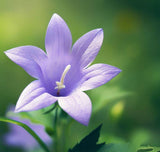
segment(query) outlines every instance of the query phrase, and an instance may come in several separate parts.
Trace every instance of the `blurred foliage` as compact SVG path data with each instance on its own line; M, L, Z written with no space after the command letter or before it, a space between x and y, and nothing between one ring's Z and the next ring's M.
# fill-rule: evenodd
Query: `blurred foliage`
M72 147L81 139L100 123L104 123L102 130L100 140L108 142L118 143L131 141L141 143L139 140L148 139L144 143L153 146L160 146L160 120L160 95L159 97L160 83L160 50L160 35L159 31L160 23L160 1L156 0L98 0L60 0L12 0L0 0L0 86L0 100L1 104L0 109L0 116L4 116L6 112L7 108L10 104L15 104L21 92L27 84L34 80L21 68L8 59L3 52L8 49L19 46L26 45L33 45L45 49L44 42L46 29L49 21L53 13L58 13L67 23L72 33L74 43L80 36L93 29L101 27L104 29L104 40L103 45L94 63L105 63L113 65L122 69L121 74L105 85L96 89L87 92L91 98L93 106L92 118L88 127L81 125L70 118L70 126L63 125L64 131L63 133L64 139L68 139L64 145L65 149ZM0 142L2 138L7 129L6 124L0 123ZM0 144L0 151L18 151L7 146L2 142ZM34 117L39 121L39 114ZM41 123L45 121L40 119Z

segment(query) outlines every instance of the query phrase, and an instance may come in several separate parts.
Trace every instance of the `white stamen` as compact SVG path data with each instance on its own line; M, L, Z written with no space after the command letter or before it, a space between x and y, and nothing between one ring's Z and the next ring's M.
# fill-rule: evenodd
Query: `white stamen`
M61 89L65 88L64 81L65 77L67 73L71 67L71 65L67 65L62 74L60 81L56 81L56 85L58 85L54 88L57 89L58 89L57 94L58 96L59 94Z

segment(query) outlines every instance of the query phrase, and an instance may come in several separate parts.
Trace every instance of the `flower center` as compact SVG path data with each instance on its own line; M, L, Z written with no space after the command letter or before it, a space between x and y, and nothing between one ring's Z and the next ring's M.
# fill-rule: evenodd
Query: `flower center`
M60 94L60 90L65 88L64 81L66 75L70 69L71 67L71 65L67 65L62 74L60 81L56 81L56 85L58 85L54 88L57 89L58 89L57 92L57 96L61 95Z

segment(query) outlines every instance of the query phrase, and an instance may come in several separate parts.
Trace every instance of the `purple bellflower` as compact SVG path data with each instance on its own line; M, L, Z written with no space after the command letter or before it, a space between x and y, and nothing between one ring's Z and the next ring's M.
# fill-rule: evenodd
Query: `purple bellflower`
M30 150L34 150L32 149L38 148L39 145L35 139L23 128L17 125L13 124L9 124L9 130L10 130L4 137L5 143L11 146L13 146L20 147L27 151ZM8 117L14 120L19 121L25 124L31 128L45 143L49 145L52 141L52 140L49 136L45 131L45 127L42 125L38 124L34 124L29 121L30 120L25 119L21 119L17 116L10 116Z
M49 106L57 101L60 107L73 118L84 125L88 125L91 114L92 107L90 99L83 91L89 90L100 86L104 84L113 78L122 71L121 70L113 66L105 64L95 64L89 67L88 67L96 57L101 47L103 40L103 29L96 29L89 32L84 35L79 39L75 43L72 48L72 37L69 29L67 25L63 19L57 14L53 14L48 26L45 39L45 43L46 53L38 47L32 46L23 46L11 49L5 52L8 57L17 64L21 66L25 71L33 77L37 79L29 84L24 90L21 94L17 103L15 111L17 112L26 111L31 111L40 109Z

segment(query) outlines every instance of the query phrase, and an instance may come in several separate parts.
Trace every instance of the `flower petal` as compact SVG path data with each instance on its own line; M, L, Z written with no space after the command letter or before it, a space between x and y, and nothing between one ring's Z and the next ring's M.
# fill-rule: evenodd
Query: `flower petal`
M39 80L34 80L36 81L31 82L24 90L21 94L16 105L16 107L15 112L28 111L38 110L39 109L44 108L51 105L51 104L55 103L57 99L51 95L46 92L45 88L44 88Z
M87 66L94 60L98 53L102 44L103 40L103 30L101 29L97 29L93 30L89 32L84 35L79 39L76 42L73 47L72 52L75 57L79 59L80 57L81 66L82 68Z
M92 108L91 102L89 98L85 93L81 92L76 92L67 97L62 97L58 99L58 102L61 108L73 118L84 125L88 125L91 114Z
M113 66L105 64L95 64L90 67L84 70L85 75L84 76L82 79L82 83L80 89L83 91L89 90L100 86L106 83L116 76L118 74L122 71L121 70Z
M33 77L38 78L40 78L42 73L41 70L41 66L44 61L47 57L43 50L40 49L40 48L33 46L22 46L20 47L14 48L7 51L5 53L11 60L20 66L29 74Z
M65 22L59 15L55 14L54 14L51 19L48 26L46 34L45 43L46 50L49 58L54 58L59 57L63 58L63 54L65 53L69 53L70 49L71 49L72 41L72 37L69 29L66 23Z

